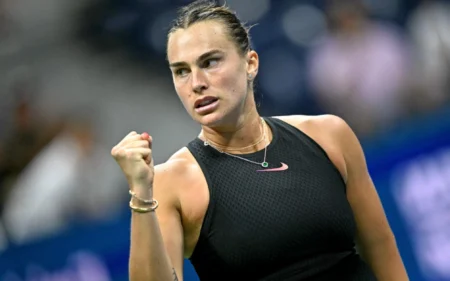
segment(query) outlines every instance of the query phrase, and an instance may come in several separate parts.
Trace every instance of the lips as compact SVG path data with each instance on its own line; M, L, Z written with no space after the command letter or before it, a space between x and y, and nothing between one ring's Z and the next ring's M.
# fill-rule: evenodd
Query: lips
M208 105L213 103L218 100L218 98L210 96L209 96L196 100L196 101L194 105L195 108L197 109Z

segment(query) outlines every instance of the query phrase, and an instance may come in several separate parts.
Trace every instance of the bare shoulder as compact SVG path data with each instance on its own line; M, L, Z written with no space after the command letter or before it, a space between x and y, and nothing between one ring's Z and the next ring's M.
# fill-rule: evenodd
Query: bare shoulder
M283 121L301 130L306 132L310 132L315 134L327 135L336 137L344 134L348 134L351 130L347 123L341 118L335 115L327 114L322 115L299 115L279 116L273 117Z
M194 186L198 182L199 172L201 175L201 170L194 158L187 148L182 148L175 153L165 162L155 166L154 191L155 197L161 198L161 197L169 199L176 200L177 206L179 206L179 199L183 191L190 186Z
M187 148L182 148L172 155L165 163L159 164L155 166L155 177L166 179L182 177L188 176L192 169L195 169L197 165L195 160L190 153Z

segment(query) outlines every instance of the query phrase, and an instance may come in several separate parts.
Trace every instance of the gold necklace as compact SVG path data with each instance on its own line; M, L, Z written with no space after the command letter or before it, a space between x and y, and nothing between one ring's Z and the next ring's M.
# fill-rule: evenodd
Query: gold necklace
M211 141L208 140L204 134L203 136L205 139L204 144L205 146L209 146L213 148L219 152L238 159L243 160L247 162L259 165L265 168L269 165L267 161L266 162L267 148L268 145L267 140L266 142L264 150L264 155L263 162L258 162L247 159L233 154L231 154L219 149L213 145L211 145ZM263 132L261 140L260 140L256 143L246 147L245 148L252 146L253 146L259 143L263 140L266 140L266 133L266 129L264 125L263 119L261 117L261 123L263 128ZM239 148L241 149L235 149L237 150L241 150L244 148Z
M253 147L257 145L263 141L264 139L264 124L262 118L261 119L261 124L260 128L261 136L259 140L258 140L254 143L244 147L238 148L231 148L227 147L226 150L229 151L241 151L251 147ZM203 133L203 137L207 140L209 144L214 146L214 147L223 151L222 149L224 148L223 146L216 143L206 138L206 137Z

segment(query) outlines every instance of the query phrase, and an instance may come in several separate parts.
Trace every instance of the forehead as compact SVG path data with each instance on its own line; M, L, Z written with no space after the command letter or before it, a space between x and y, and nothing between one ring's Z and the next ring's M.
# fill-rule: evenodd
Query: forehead
M235 47L233 43L230 39L223 24L215 21L203 21L192 25L186 29L180 29L171 34L168 41L167 54L169 62L188 61L192 61L201 55L211 50L221 50L225 52Z

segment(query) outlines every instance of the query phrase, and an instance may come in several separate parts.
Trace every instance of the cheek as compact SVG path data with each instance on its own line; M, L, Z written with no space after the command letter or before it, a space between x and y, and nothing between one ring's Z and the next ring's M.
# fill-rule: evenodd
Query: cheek
M218 83L224 88L225 88L227 92L233 93L235 95L243 94L246 92L247 88L247 83L246 76L239 71L235 71L230 75L219 75Z
M183 87L177 87L176 85L175 89L178 96L180 100L186 109L190 108L189 107L189 101L191 100L191 96L192 94Z

